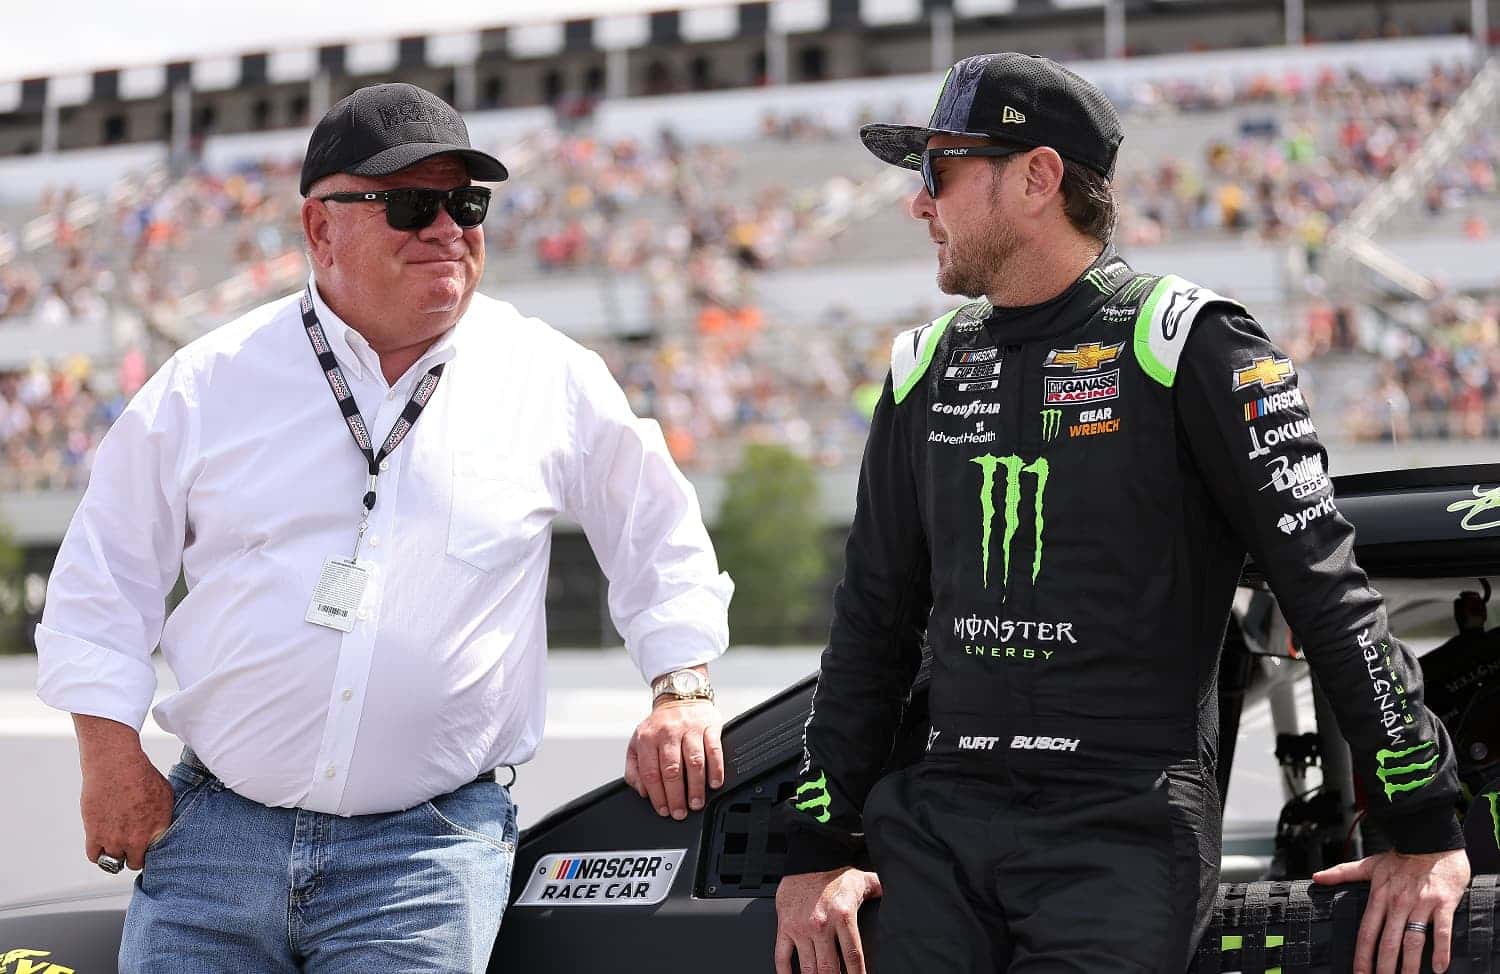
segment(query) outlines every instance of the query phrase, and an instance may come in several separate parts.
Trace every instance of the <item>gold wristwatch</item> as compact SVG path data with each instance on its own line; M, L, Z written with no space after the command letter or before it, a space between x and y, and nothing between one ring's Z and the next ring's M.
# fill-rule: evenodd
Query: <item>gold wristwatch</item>
M664 695L680 700L704 699L710 701L715 700L715 692L707 677L693 669L678 669L665 674L652 682L651 689L653 702Z

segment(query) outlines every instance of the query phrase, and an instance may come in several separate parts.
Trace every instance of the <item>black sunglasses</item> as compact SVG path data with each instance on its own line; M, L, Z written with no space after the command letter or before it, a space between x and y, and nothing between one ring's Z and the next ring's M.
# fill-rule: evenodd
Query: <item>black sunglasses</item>
M381 202L385 203L387 224L394 229L404 231L420 230L431 225L437 217L440 208L445 209L460 228L469 229L479 226L485 219L491 195L490 188L478 186L463 186L448 190L421 188L401 188L383 191L341 192L318 197L322 201L345 202Z
M926 148L921 157L921 172L924 186L929 196L934 199L938 197L940 189L940 182L935 163L936 159L977 156L998 158L1029 151L1028 148L1012 147L979 146L967 147Z

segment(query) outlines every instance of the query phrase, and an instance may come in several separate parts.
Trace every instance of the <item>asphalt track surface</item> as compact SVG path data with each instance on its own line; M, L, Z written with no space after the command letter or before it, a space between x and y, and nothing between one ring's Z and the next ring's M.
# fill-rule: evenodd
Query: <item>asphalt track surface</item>
M78 815L79 770L70 717L42 705L34 696L35 658L0 658L0 904L31 900L109 882L130 883L133 872L109 878L83 857L83 830ZM622 775L625 744L648 705L646 688L622 649L595 651L553 651L550 656L547 729L538 757L519 768L514 792L523 829L562 803ZM1280 777L1273 758L1269 718L1263 708L1244 714L1226 824L1226 851L1233 851L1235 836L1266 835L1281 804ZM735 647L711 668L726 719L748 709L817 669L818 648L764 649ZM148 720L142 739L154 762L165 771L176 760L182 746ZM164 692L176 684L163 665L158 676ZM1304 727L1310 726L1310 707L1304 699Z

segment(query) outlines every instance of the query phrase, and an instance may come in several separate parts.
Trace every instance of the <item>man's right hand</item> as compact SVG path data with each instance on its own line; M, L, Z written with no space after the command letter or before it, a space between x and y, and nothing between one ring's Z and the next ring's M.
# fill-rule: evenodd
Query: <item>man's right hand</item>
M94 863L102 853L123 859L131 870L143 869L146 848L169 827L174 800L172 786L154 766L141 747L139 736L131 727L103 718L74 714L75 728L79 739L82 776L81 811L85 834L85 855Z
M789 875L781 879L776 896L778 926L775 947L776 974L797 974L792 967L792 951L796 950L800 974L838 974L840 956L848 974L866 974L865 958L858 925L858 913L865 899L883 895L877 874L850 867L830 871Z

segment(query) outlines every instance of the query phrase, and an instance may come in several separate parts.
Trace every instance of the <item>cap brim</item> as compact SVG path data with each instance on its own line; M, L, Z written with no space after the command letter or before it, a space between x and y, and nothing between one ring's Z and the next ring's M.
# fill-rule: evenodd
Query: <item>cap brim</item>
M928 140L935 135L946 135L989 139L994 137L986 133L942 130L918 126L877 123L863 125L860 130L860 138L865 147L879 159L889 164L915 171L921 171L921 154L926 149Z
M345 171L354 175L371 176L388 175L437 155L452 154L462 158L471 179L484 182L505 181L508 177L508 171L498 159L482 151L444 143L407 143L384 150Z

